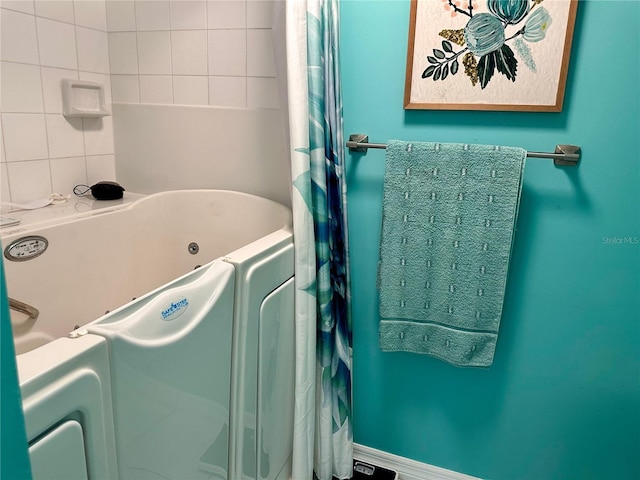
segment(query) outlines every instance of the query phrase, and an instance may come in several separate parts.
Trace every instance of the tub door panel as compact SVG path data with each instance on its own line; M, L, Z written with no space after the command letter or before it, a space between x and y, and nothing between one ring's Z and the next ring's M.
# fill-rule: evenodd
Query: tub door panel
M213 262L154 295L142 298L137 308L135 303L88 327L90 331L107 337L111 352L117 451L121 480L164 479L227 479L230 380L234 287L234 267L224 262Z
M88 480L88 476L85 451L83 430L79 422L72 420L68 420L52 430L29 447L33 480Z
M274 480L278 478L289 478L290 472L285 470L292 453L292 431L293 433L295 344L294 337L294 279L292 278L266 297L260 308L259 341L258 390L257 447L257 478L261 480Z

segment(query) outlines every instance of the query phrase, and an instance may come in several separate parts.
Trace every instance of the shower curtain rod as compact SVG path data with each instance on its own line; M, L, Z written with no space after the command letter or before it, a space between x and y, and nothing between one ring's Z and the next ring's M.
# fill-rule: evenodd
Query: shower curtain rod
M537 152L527 151L527 158L538 158L553 159L555 165L566 166L577 166L580 160L581 154L581 147L573 145L556 145L555 153L541 152ZM347 148L353 153L366 153L369 148L378 149L386 149L388 144L380 143L369 143L368 136L363 134L351 134L346 144Z

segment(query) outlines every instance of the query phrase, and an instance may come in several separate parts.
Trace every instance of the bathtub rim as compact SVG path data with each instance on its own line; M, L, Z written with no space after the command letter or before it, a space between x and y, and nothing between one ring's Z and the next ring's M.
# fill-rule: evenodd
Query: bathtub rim
M63 225L100 215L132 209L145 202L152 201L158 198L191 193L195 195L205 193L216 193L252 199L272 205L283 213L288 212L288 220L283 227L292 227L293 223L292 211L289 207L270 199L253 194L233 190L217 189L180 189L176 190L168 190L147 195L133 192L124 192L123 199L108 201L95 200L85 196L73 197L66 203L57 205L50 205L37 210L24 210L2 213L2 216L14 217L22 220L20 224L0 228L0 240L4 245L5 238L15 235L29 235L38 230L49 227ZM83 203L87 204L90 210L79 212L71 212L71 208ZM29 216L34 216L35 220L30 220ZM70 213L63 213L66 209ZM49 216L45 214L51 212Z
M226 251L210 261L203 264L203 267L218 259L227 259L241 253L252 255L261 250L272 241L271 236L275 234L286 237L294 235L292 226L293 218L291 209L286 206L272 200L249 193L230 190L212 189L186 189L184 190L171 190L143 196L135 194L123 204L108 205L96 210L71 214L65 217L56 217L46 221L37 222L27 225L20 225L0 230L0 243L3 249L14 240L23 236L38 233L45 229L67 225L93 218L98 215L121 213L125 211L134 209L138 206L163 198L171 203L171 197L176 196L184 200L192 195L196 202L201 198L211 198L222 203L242 199L250 199L250 204L261 205L267 212L272 212L275 219L272 232L255 239L249 243L230 251ZM163 284L138 296L139 300L155 293L160 289L166 288L193 272L186 272L185 274L175 277ZM37 346L16 355L16 358L35 350L59 338L67 338L71 330L66 333L52 337L47 343L37 341ZM106 315L96 317L90 316L77 323L82 327L103 319ZM132 302L127 302L113 309L110 314L128 306ZM79 197L81 201L87 201L83 197ZM266 244L260 243L266 239ZM94 201L101 205L101 201ZM60 206L51 206L52 209Z

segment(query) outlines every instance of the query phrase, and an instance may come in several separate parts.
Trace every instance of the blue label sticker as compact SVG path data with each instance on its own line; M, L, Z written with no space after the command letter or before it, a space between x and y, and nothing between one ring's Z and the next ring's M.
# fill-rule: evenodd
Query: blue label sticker
M160 313L163 320L174 320L180 316L188 309L189 303L188 299L185 297L171 302L167 307L162 309Z

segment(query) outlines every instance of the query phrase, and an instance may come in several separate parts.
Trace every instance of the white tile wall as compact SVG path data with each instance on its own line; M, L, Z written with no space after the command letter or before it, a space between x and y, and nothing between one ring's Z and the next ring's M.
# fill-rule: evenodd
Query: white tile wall
M43 111L42 81L39 67L35 65L20 64L9 62L2 62L0 67L2 72L1 95L1 105L0 107L2 112L32 112L37 113Z
M247 28L254 29L271 28L273 20L274 4L277 2L273 0L256 0L247 2Z
M246 77L220 76L222 77L209 76L209 101L210 105L225 107L234 107L239 108L246 107L247 87L247 81Z
M270 77L274 78L276 76L275 69L272 35L271 31L266 29L255 29L253 30L247 30L247 75L253 77Z
M111 116L100 118L82 118L83 126L85 153L87 156L92 155L114 154L113 133L113 120Z
M136 25L138 31L165 30L170 30L170 6L168 0L136 0L135 5Z
M49 152L49 158L57 158L79 156L84 156L82 118L66 118L61 115L55 114L45 114Z
M7 10L3 10L0 21L0 31L1 37L0 46L1 56L2 60L31 64L38 64L39 58L35 19L34 15L28 15Z
M106 10L107 32L136 31L135 5L133 0L129 1L124 0L120 1L106 1Z
M105 32L107 31L107 21L105 0L74 0L75 25L87 27Z
M202 75L206 76L208 72L207 47L207 40L206 31L202 30L190 30L186 31L171 31L171 38L172 66L174 75Z
M209 62L209 73L215 75L246 76L246 30L211 30L208 32Z
M242 29L246 28L246 1L222 0L207 1L208 15L208 29Z
M47 137L44 114L29 114L25 113L9 114L2 113L2 126L5 145L6 161L10 162L26 160L44 159L48 157Z
M174 104L193 105L208 105L208 77L204 76L173 76L174 100Z
M102 31L76 26L77 48L79 71L94 72L109 74L109 63L108 40L107 33Z
M174 103L173 98L173 91L172 76L166 75L140 75L139 81L140 87L140 102L145 103L171 104Z
M119 32L108 34L108 43L110 63L110 74L138 74L137 36L135 32Z
M140 95L138 75L119 75L111 74L111 85L113 101L115 102L132 103L140 103Z
M69 0L35 0L35 12L37 16L51 19L73 24L74 22L74 8L73 1Z
M6 163L0 163L0 202L5 203L11 201L10 191L8 179L8 171Z
M2 8L4 8L25 13L34 14L34 0L2 0Z
M8 172L7 175L9 182L11 198L10 202L19 203L28 202L40 198L45 198L52 192L50 167L49 160L38 160L32 161L9 163L7 165Z
M105 85L106 100L110 109L111 95L106 4L104 0L0 0L1 47L0 52L1 117L0 134L2 156L0 160L1 202L26 202L46 196L53 192L70 193L74 185L88 182L88 164L95 165L94 155L100 155L100 168L91 168L96 175L103 173L113 179L114 170L112 121L110 117L99 125L94 123L85 126L81 118L69 119L62 116L61 79L66 78L96 81ZM137 85L137 62L135 69Z
M78 69L76 42L74 25L37 17L38 44L40 57L40 64L46 66L71 69Z
M63 117L59 82L63 78L83 79L104 83L108 102L186 104L274 109L279 108L277 83L271 41L274 0L0 0L0 33L2 140L0 171L3 201L28 201L51 192L67 189L80 179L85 182L115 179L112 117L71 122Z
M125 102L193 104L233 107L279 108L278 94L271 33L275 0L106 0L106 19L109 35L110 68L114 101Z
M252 108L270 108L275 109L279 108L279 95L277 83L275 78L269 78L247 77L247 107Z
M63 158L57 158L50 161L51 176L52 188L54 192L71 192L74 186L80 184L87 184L87 168L84 155L79 157Z
M141 74L162 74L164 75L171 74L171 57L172 53L170 32L166 31L138 32L137 37L139 72Z
M1 121L0 122L0 164L2 164L6 161L6 157L4 143L2 132ZM1 120L1 115L0 118Z
M116 180L114 155L101 155L99 156L86 156L87 176L87 184L91 185L99 181L114 181Z
M182 0L184 1L172 1L170 4L171 30L207 29L207 18L206 1Z

